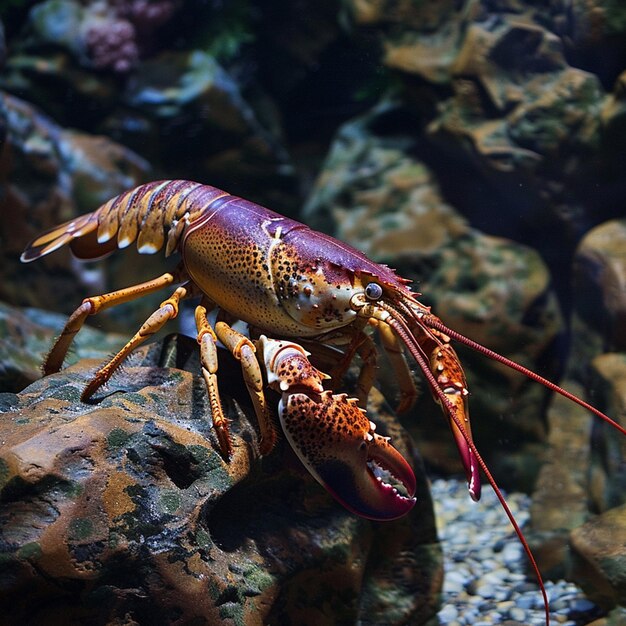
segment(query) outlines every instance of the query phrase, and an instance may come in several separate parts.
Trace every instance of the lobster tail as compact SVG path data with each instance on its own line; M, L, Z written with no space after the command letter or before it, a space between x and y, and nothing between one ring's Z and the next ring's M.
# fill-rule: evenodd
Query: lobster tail
M96 231L98 224L96 212L80 216L75 219L54 227L40 235L29 243L21 256L21 262L30 262L48 254L69 243L71 244L75 238L82 238L87 236ZM79 258L96 258L110 251L108 250L92 256L80 256L78 253Z
M145 184L112 198L91 214L78 217L59 226L54 227L29 243L21 257L22 262L29 262L46 255L68 243L73 254L80 259L95 259L104 256L117 248L124 248L136 241L138 253L153 254L159 251L167 240L166 255L177 249L185 222L191 221L216 199L229 194L215 188L191 181L177 180L163 180Z

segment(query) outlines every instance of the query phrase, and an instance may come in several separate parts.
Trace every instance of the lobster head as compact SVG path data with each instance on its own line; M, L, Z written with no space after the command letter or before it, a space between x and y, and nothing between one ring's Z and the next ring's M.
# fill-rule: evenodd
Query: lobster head
M279 406L279 414L283 430L294 451L308 470L345 508L363 517L379 521L395 519L408 513L415 504L416 479L410 465L390 443L388 438L375 433L375 426L357 405L355 399L349 398L344 394L334 395L329 391L323 391L317 399L306 393L293 393L285 394Z

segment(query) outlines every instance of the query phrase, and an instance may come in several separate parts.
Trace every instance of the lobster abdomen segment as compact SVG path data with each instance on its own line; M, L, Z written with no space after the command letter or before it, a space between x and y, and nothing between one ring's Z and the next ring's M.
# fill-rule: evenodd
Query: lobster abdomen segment
M76 218L47 231L29 243L21 258L26 263L46 255L68 243L74 255L83 259L95 259L107 254L116 248L124 248L137 241L137 250L143 254L152 254L160 250L167 239L166 253L170 255L177 247L186 221L191 222L198 218L214 201L229 194L216 188L195 182L182 180L163 180L145 184L116 196L91 213Z

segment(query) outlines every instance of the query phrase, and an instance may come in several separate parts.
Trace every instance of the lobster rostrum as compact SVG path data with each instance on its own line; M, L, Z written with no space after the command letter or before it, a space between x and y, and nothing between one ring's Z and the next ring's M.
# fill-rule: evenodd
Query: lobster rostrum
M436 401L449 421L465 470L472 499L480 498L480 470L495 490L530 559L540 584L549 623L548 602L538 569L523 536L472 439L468 409L468 392L462 366L450 343L453 339L505 364L588 409L626 434L624 429L595 408L533 372L446 327L391 268L375 263L348 245L265 208L215 188L190 181L176 180L147 183L113 198L97 210L56 227L32 240L21 257L27 263L68 244L77 258L94 259L135 242L140 253L153 254L165 246L167 255L178 251L183 259L176 270L146 282L103 295L86 298L70 317L43 365L45 375L59 370L73 338L89 315L171 285L176 288L115 357L97 371L81 395L85 401L109 379L126 356L177 314L181 299L201 297L195 315L202 370L220 449L227 459L232 454L232 443L220 403L217 382L217 344L222 343L239 360L260 426L262 455L270 452L277 437L264 391L265 384L282 394L278 409L282 429L297 455L315 478L350 511L375 520L397 519L414 507L415 478L410 467L385 437L380 437L362 409L375 378L375 347L368 329L374 327L396 373L400 388L399 412L409 410L417 395L405 354L417 362ZM358 400L323 389L328 375L312 366L305 348L291 340L323 347L336 355L331 371L334 385L340 382L357 353L362 363L357 383ZM402 493L381 479L381 467L403 484ZM235 328L240 320L250 328L249 337Z

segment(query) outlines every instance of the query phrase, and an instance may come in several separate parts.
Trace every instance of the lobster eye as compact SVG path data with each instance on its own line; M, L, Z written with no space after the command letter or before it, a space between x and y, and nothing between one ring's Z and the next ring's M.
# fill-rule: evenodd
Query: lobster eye
M382 287L378 284L373 282L368 284L365 288L365 296L370 300L377 300L381 297L383 292Z

